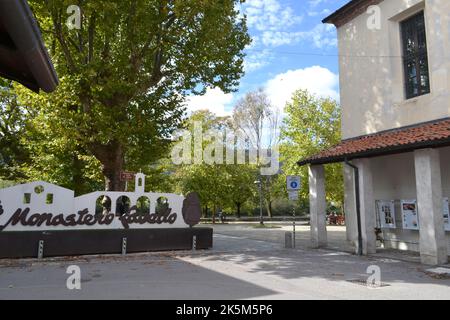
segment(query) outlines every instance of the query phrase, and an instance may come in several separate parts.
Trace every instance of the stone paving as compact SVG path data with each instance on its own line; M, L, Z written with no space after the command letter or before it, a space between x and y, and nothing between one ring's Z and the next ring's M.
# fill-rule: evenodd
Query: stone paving
M272 223L266 223L270 226L276 226L277 228L260 229L255 227L259 223L239 223L225 224L207 225L214 228L215 232L219 234L264 241L278 243L284 243L285 239L285 232L293 232L293 225L288 223ZM354 249L346 239L346 231L345 227L337 226L329 226L327 229L327 233L329 245L327 248L349 252L354 252ZM300 248L311 248L310 243L310 227L305 225L296 225L296 246Z
M296 249L284 249L284 232L289 231L289 225L278 229L256 229L248 225L215 225L214 250L200 251L134 254L125 256L98 256L32 260L0 260L0 299L140 299L173 300L196 299L206 300L217 299L402 299L450 299L450 279L429 274L426 267L414 262L381 256L359 257L347 252L334 249L313 250L308 248L307 241L308 227L301 227L297 238L298 244ZM68 277L67 268L73 265L79 266L81 271L81 290L68 290L66 284ZM382 283L386 285L375 289L367 286L368 268L379 268ZM345 229L339 228L331 232L330 238L345 239Z
M293 228L292 224L286 223L267 223L279 228L268 229L260 229L254 228L258 223L233 223L231 224L223 224L207 225L214 228L216 234L224 235L276 243L284 243L285 235L286 232L292 232ZM350 242L346 240L346 230L345 226L327 226L328 247L325 249L341 251L354 254L356 249ZM420 262L420 257L418 253L387 249L379 247L373 256L396 259L412 262ZM311 249L310 232L310 227L306 225L296 225L296 248ZM241 247L243 244L240 241Z

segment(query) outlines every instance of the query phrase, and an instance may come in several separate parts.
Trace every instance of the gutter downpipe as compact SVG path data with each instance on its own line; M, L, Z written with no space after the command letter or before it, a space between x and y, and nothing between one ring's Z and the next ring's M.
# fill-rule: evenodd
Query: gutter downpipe
M356 209L357 217L358 239L358 255L361 256L363 255L363 250L362 246L363 242L362 236L361 215L360 189L359 186L360 185L359 180L359 168L354 165L347 160L349 159L345 159L345 164L352 168L354 171L355 187Z

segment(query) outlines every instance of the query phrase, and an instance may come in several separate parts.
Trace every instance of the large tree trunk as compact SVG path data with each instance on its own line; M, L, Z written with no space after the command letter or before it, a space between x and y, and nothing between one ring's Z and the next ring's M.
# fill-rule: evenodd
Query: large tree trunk
M123 170L125 166L124 148L122 144L118 141L113 141L106 145L98 144L93 144L91 147L91 151L97 159L101 162L102 166L102 172L105 177L105 191L125 191L125 187L126 183L120 179L120 175Z
M270 218L274 217L273 216L272 209L272 201L270 200L266 200L266 206L269 219Z
M239 202L234 203L236 204L237 212L236 211L236 216L239 220L241 217L241 205L243 205Z
M75 153L73 159L73 177L72 175L73 183L73 189L75 193L75 196L79 196L85 194L89 190L86 190L85 182L83 176L83 163L78 157Z

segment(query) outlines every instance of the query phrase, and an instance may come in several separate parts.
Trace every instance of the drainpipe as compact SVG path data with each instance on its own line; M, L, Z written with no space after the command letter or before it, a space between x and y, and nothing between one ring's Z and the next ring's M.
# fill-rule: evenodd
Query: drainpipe
M356 209L357 218L358 238L358 255L362 256L363 254L363 250L362 246L363 242L362 236L361 215L360 191L359 175L359 171L358 167L357 167L348 161L348 159L345 159L345 164L352 168L354 171L355 187Z

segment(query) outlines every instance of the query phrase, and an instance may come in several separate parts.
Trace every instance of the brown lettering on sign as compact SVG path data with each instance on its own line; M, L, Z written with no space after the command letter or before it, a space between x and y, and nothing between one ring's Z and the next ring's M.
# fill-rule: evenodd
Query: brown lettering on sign
M177 217L177 213L171 213L172 209L168 208L164 213L160 214L150 214L142 215L137 212L137 207L133 205L130 209L128 213L120 217L119 219L125 229L129 229L131 224L137 224L141 225L148 224L174 224Z
M9 226L15 226L20 225L28 227L35 227L50 226L55 227L62 226L66 227L85 226L106 225L111 225L115 218L115 214L99 215L91 215L87 209L78 212L78 216L73 214L66 217L62 214L56 215L49 213L37 213L30 215L30 208L18 209L4 225L0 227L0 232ZM128 212L119 218L119 220L125 229L129 229L131 225L160 224L174 224L177 218L177 213L172 213L172 209L168 208L165 212L157 214L148 214L142 215L137 212L137 207L133 206Z
M22 218L22 209L18 209L11 217L4 226L0 226L0 231L3 231L7 226L11 224L13 226L17 225L20 221ZM24 210L28 212L25 213L28 214L29 210L29 209ZM25 219L23 222L22 220L22 226L24 221L26 224L26 220Z

